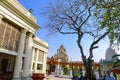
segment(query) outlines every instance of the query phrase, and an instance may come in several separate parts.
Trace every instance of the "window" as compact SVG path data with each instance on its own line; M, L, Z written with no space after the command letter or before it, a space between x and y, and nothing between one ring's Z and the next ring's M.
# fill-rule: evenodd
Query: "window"
M42 66L44 65L40 64L37 64L37 70L42 70Z
M33 63L32 69L33 71L35 67L35 63Z
M43 62L44 54L44 52L39 50L38 56L38 60L39 62Z

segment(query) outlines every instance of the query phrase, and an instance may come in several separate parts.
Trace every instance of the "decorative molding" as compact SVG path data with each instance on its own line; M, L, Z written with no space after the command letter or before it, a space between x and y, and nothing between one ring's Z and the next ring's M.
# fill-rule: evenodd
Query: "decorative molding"
M27 30L25 29L21 29L21 33L25 33L26 35Z
M37 37L34 37L33 39L33 43L37 45L39 45L47 49L49 48L48 45L49 44Z
M37 30L39 29L39 27L36 22L31 20L29 17L30 15L31 17L31 14L28 16L27 17L28 11L25 9L18 8L18 5L20 7L23 5L20 6L20 3L17 1L7 0L3 0L1 1L0 2L0 15L1 13L4 17L5 15L5 18L10 20L11 21L16 23L14 24L17 24L19 26L24 27L28 30L33 33ZM26 14L25 12L26 10Z
M3 15L0 14L0 22L3 18Z
M28 35L30 37L34 36L33 35L33 34L29 32Z
M19 54L13 51L11 51L1 48L0 47L0 52L3 53L13 55L17 56Z

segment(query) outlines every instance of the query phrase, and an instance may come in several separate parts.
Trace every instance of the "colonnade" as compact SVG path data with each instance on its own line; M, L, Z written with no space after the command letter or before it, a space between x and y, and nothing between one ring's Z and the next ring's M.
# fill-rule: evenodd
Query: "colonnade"
M29 76L30 67L30 62L32 51L32 43L33 43L32 39L33 41L32 36L33 34L32 33L28 33L28 35L27 35L26 35L27 31L28 30L22 29L21 28L21 33L19 42L18 51L18 55L16 57L14 71L13 76L13 80L20 80L21 79L21 75L23 79L21 80L29 80L27 79L30 75ZM22 66L22 60L24 53L23 55L24 52L24 48L25 50L24 62L23 60L24 63L23 68L23 72L21 72ZM26 36L27 36L27 40L26 37ZM26 46L25 44L26 41Z

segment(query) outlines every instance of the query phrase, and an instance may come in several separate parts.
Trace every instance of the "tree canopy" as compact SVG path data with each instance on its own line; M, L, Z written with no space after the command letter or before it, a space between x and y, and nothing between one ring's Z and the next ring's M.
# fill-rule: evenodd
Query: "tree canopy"
M109 37L111 45L113 44L114 46L114 44L117 45L115 44L119 45L120 41L120 11L119 13L120 9L120 1L118 0L98 0L97 4L96 5L96 9L97 7L95 14L96 15L98 19L101 24L101 28L106 28L109 32Z

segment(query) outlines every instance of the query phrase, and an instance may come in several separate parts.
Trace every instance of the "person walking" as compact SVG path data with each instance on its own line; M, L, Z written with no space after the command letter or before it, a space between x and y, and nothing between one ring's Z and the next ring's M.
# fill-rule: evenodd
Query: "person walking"
M108 70L105 76L105 79L103 80L109 80L110 74L110 72Z
M110 73L110 80L116 80L115 75L114 77L112 70Z
M110 74L113 74L109 71L107 71L107 73L105 77L105 80L116 80L114 76Z

